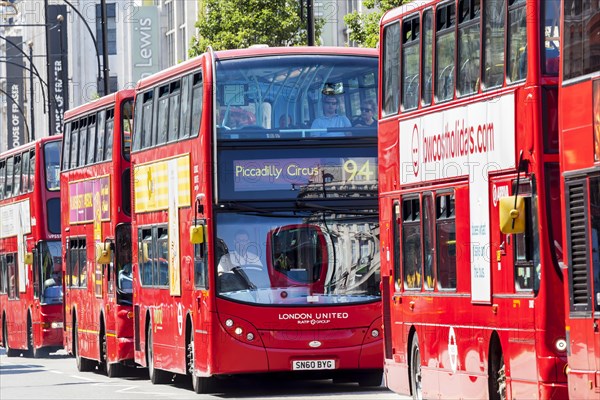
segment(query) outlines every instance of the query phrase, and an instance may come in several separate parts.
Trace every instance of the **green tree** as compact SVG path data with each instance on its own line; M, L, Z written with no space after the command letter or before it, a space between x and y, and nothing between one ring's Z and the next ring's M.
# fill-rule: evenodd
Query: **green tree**
M362 47L368 47L375 48L379 39L379 21L384 12L408 2L412 0L365 0L363 6L370 10L378 10L365 14L355 11L344 16L344 20L350 32L349 39L355 42Z
M200 3L202 11L196 23L198 33L192 40L189 52L191 57L205 52L209 44L215 50L244 48L254 44L266 44L270 46L287 46L307 44L306 20L300 17L301 3L297 0L205 0ZM315 21L315 37L318 37L322 25L322 21Z

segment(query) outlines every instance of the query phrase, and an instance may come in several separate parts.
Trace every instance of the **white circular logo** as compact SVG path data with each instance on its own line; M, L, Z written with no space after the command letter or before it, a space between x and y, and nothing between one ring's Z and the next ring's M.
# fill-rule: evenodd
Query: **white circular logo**
M419 173L419 133L418 126L415 124L413 128L412 139L412 149L411 154L413 170L415 177L417 177Z
M458 354L458 349L457 345L455 332L452 326L449 330L448 345L448 352L450 360L450 366L454 374L457 370Z

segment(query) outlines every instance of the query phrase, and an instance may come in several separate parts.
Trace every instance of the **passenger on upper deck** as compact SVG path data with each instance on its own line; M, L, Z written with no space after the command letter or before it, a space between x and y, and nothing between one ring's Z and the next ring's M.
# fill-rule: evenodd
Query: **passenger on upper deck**
M361 113L360 117L353 121L353 126L358 127L377 127L377 121L374 117L374 115L376 108L375 102L371 99L367 99L361 106Z
M292 117L288 114L282 114L279 119L279 128L282 129L289 129L293 127Z
M338 128L351 127L351 121L344 115L338 115L337 112L339 103L337 98L332 95L324 95L322 100L323 110L323 116L316 118L313 122L311 128L315 129Z

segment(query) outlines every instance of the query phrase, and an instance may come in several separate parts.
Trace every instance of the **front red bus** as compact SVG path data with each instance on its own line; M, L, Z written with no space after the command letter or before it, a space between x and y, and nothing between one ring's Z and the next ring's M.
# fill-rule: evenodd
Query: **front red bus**
M561 158L563 211L565 216L563 243L565 250L565 293L567 325L568 378L569 394L574 399L598 399L600 395L600 151L600 61L598 54L600 47L600 10L597 2L591 3L569 0L562 0L561 5L563 41L562 48L561 84L559 91L560 150Z
M62 306L63 302L60 230L59 170L60 163L61 135L37 140L0 154L0 338L9 358L23 353L28 356L41 357L61 348L63 339L63 319Z
M210 52L141 81L137 86L132 157L134 200L133 204L135 351L135 362L147 367L153 383L169 380L173 373L190 375L196 392L207 391L214 376L275 372L358 381L362 385L380 385L382 376L382 353L379 278L379 228L377 214L376 149L377 127L353 127L349 121L359 116L368 100L377 98L377 55L375 50L315 47L311 48L254 48L234 51ZM327 118L339 127L324 127Z
M562 259L557 106L558 84L559 0L484 0L428 1L410 3L385 13L381 21L380 58L379 174L382 269L385 377L388 386L396 392L419 398L508 399L546 399L567 397L563 285L559 263Z
M93 370L97 364L110 378L123 373L123 366L133 365L133 320L131 262L131 190L130 152L134 90L122 90L70 110L65 114L63 152L60 177L62 214L61 219L63 233L62 238L65 280L65 329L64 342L66 351L75 356L78 371Z

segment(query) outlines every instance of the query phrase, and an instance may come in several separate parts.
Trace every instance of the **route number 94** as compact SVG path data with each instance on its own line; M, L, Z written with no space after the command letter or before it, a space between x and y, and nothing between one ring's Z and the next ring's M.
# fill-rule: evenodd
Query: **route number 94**
M358 162L353 159L348 159L343 163L344 172L350 175L346 180L350 181L354 180L357 176L364 178L360 180L371 180L375 178L375 167L371 163L369 159L363 162Z

